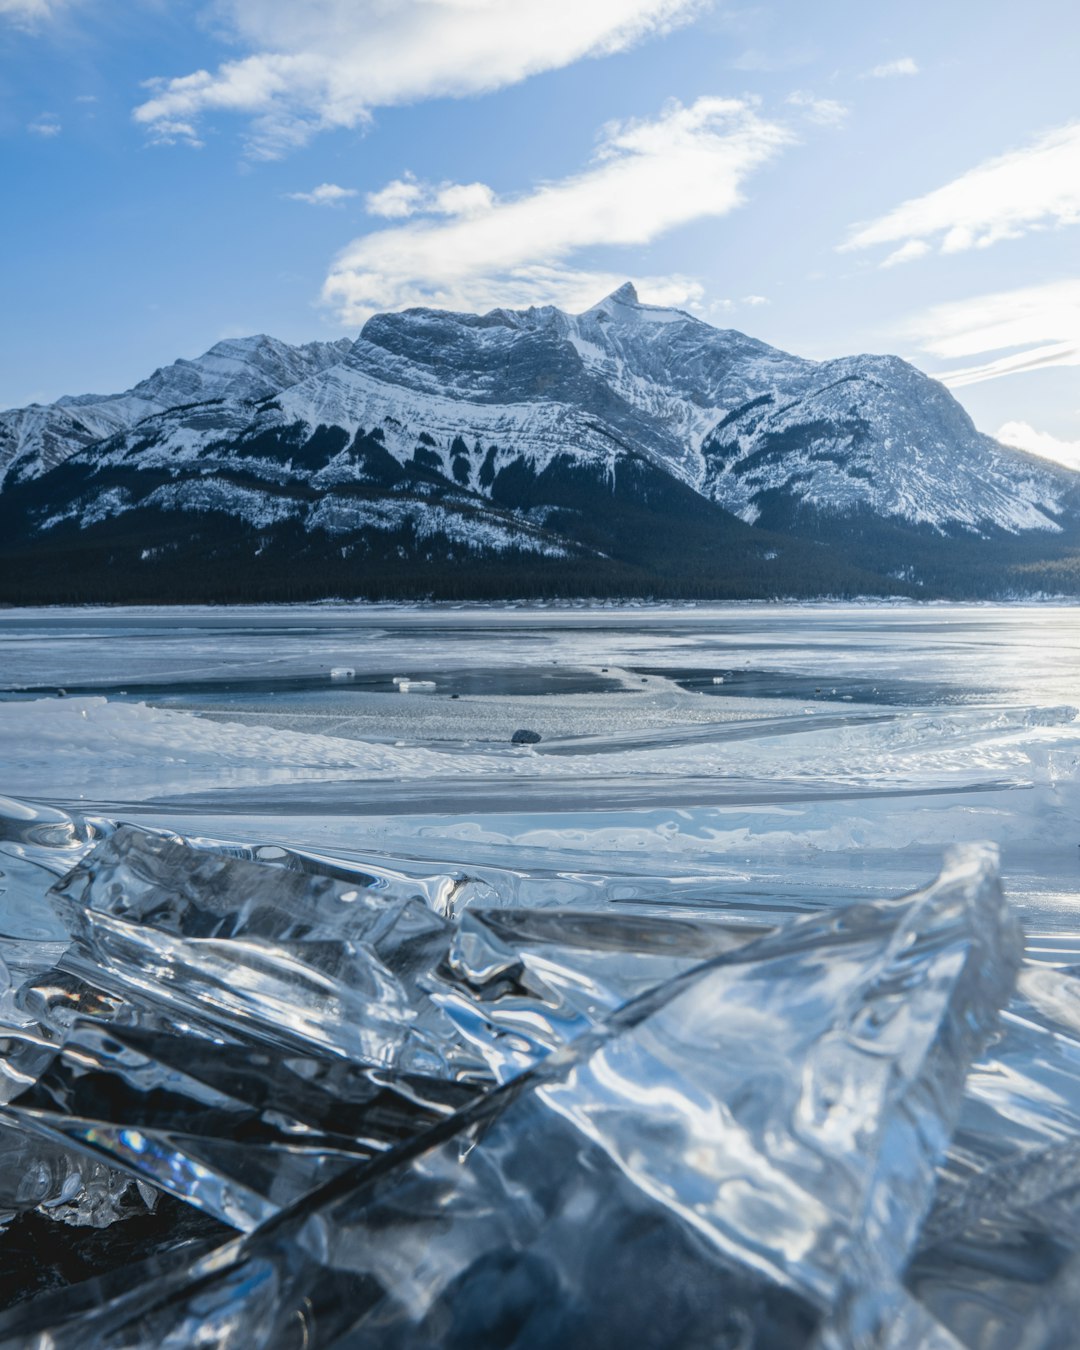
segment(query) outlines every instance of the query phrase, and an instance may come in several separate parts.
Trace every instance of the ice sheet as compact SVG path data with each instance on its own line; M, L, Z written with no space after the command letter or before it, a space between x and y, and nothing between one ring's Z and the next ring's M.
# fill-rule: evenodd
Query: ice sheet
M0 1269L24 1272L6 1300L79 1278L5 1314L5 1345L47 1333L57 1346L190 1344L287 1345L454 1343L626 1343L629 1326L712 1346L720 1330L734 1343L1051 1349L1069 1341L1080 1243L1073 1192L1080 1189L1080 927L1076 920L1080 831L1080 617L1072 608L898 606L451 610L325 606L303 609L0 613L0 809L0 1178L9 1177ZM844 1019L864 996L866 1025L897 1037L848 1106L844 1185L798 1172L821 1108L835 1123L853 1036ZM1007 912L978 853L925 890L947 848L985 839L999 846ZM799 1243L767 1258L769 1195L795 1195ZM733 1119L750 1129L712 1210L702 1198ZM842 1236L843 1262L825 1259L811 1200ZM422 700L395 695L390 674L437 681ZM740 1198L760 1164L770 1177L739 1228ZM1017 916L1025 927L1025 962L1009 995ZM40 1284L26 1278L37 1250L57 1253ZM901 947L913 962L869 991ZM516 727L536 728L539 744L510 746ZM740 1063L775 1086L747 1088Z
M500 908L494 926L472 907L452 923L443 981L474 1009L468 1025L505 1018L533 1028L504 1087L474 1083L473 1095L400 1121L397 1146L328 1180L312 1171L300 1192L281 1139L273 1168L259 1151L212 1147L245 1099L258 1092L277 1108L263 1126L307 1118L310 1151L328 1143L311 1133L312 1093L281 1092L281 1062L250 1055L246 1086L230 1067L231 1033L247 1030L267 1047L282 1034L257 1007L200 1006L206 1028L183 1058L174 1036L148 1035L84 1015L68 1026L55 1058L7 1108L10 1118L47 1138L51 1130L139 1175L147 1154L169 1163L153 1180L253 1232L249 1239L69 1316L65 1296L40 1298L0 1323L0 1335L48 1334L50 1345L292 1345L298 1317L306 1345L485 1344L624 1344L637 1323L642 1344L712 1344L719 1324L757 1344L887 1344L898 1328L934 1323L899 1284L963 1098L966 1069L988 1039L1014 980L1021 939L998 886L992 850L958 853L935 884L903 900L843 907L731 943L720 929L699 931L630 922L604 914L560 924ZM294 928L310 921L304 898L326 913L326 878L301 874L305 891L279 890L289 872L126 830L99 844L54 896L74 933L91 913L116 913L134 927L235 943L238 963L257 934L262 951L287 954ZM95 978L151 1013L191 981L175 952L153 954L149 940L128 949L124 967L103 959ZM260 1162L275 1181L260 1213L248 1202ZM624 983L638 956L654 962L633 987ZM393 932L401 902L388 897L381 909ZM347 1060L358 1044L340 1027L336 1044ZM305 975L294 969L297 1013L303 1012ZM309 1061L299 1078L325 1088ZM323 922L343 931L333 906Z

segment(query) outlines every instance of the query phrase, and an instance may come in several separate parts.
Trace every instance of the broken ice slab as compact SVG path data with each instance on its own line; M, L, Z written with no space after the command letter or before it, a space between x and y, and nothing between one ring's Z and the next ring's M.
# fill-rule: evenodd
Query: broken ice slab
M73 1026L65 1043L1 1115L53 1142L76 1147L174 1195L237 1229L248 1230L348 1168L414 1136L475 1099L478 1090L461 1084L370 1070L333 1061L296 1056L280 1057L257 1045L196 1040L180 1035L83 1021Z
M226 1036L200 1021L173 1032L154 1010L99 991L62 971L23 990L23 1002L64 1039L59 1048L46 1042L47 1062L24 1066L9 1114L49 1138L84 1147L241 1229L248 1229L349 1165L408 1139L474 1098L477 1090L456 1082L405 1075L292 1053L243 1039L234 1023ZM462 1036L487 1062L493 1080L505 1081L602 1021L615 1008L714 953L750 939L751 932L698 923L564 913L556 924L547 911L473 910L462 916L429 992Z
M293 1048L309 1046L364 1063L454 1077L474 1069L484 1073L482 1060L463 1048L452 1027L419 987L420 976L437 964L445 952L449 925L418 897L393 898L363 887L216 854L125 826L119 829L50 893L74 941L64 965L92 983L118 989L134 998L246 1030Z
M118 1219L135 1188L129 1176L99 1160L92 1159L60 1141L47 1140L0 1115L0 1227L17 1213L38 1209L53 1218L77 1226L105 1227Z
M920 1234L919 1249L906 1277L917 1297L966 1345L978 1350L1008 1350L1021 1346L1053 1350L1072 1341L1063 1331L1080 1312L1075 1295L1080 1268L1080 1086L1080 980L1067 972L1030 964L1022 970L1016 991L990 1047L969 1073L962 1112L940 1172L935 1204Z
M456 868L431 871L431 865L396 859L393 866L386 860L367 857L360 861L277 844L254 844L188 837L184 842L211 852L270 864L309 875L329 877L382 896L385 900L419 898L436 913L451 918L470 903L495 903L499 897L491 885Z
M1019 961L1020 940L986 853L970 849L954 857L936 884L901 901L868 903L809 917L678 976L404 1149L341 1179L230 1247L71 1321L52 1317L47 1299L0 1323L1 1345L14 1346L30 1332L48 1334L51 1350L194 1344L285 1347L558 1346L763 1346L886 1345L899 1307L928 1323L897 1283L932 1193L934 1170L956 1119L967 1069L992 1030Z
M427 985L431 997L486 1062L493 1078L505 1083L577 1037L600 1026L618 1008L708 958L744 944L769 929L761 926L733 927L712 922L584 912L475 907L459 916L441 975L451 976Z
M10 1117L59 1144L80 1146L239 1228L250 1228L355 1162L402 1142L476 1095L460 1083L362 1067L372 1059L348 1044L328 1047L310 1036L303 1056L267 1012L268 1000L279 998L302 1029L310 1025L307 971L297 972L299 952L341 982L342 1001L359 994L365 1007L378 992L366 970L373 953L360 943L354 965L343 964L333 940L283 942L279 935L341 925L387 936L377 921L396 910L388 895L375 891L368 922L352 900L343 921L330 905L313 916L302 904L336 897L330 878L212 854L171 837L124 828L59 889L60 905L76 934L108 917L127 926L106 928L101 965L75 954L72 970L49 971L19 989L20 1010L36 1019L42 1042L10 1062ZM426 944L422 974L397 1012L407 1033L411 1019L445 1014L440 1070L482 1081L505 1081L604 1020L613 1009L715 953L751 939L754 930L698 922L563 912L555 924L547 911L468 909L455 925L422 910L430 921L415 928ZM263 1002L242 1019L223 982L255 983ZM399 978L418 950L382 943L379 952ZM361 1060L357 1066L332 1062L334 1053ZM172 953L177 972L161 966L162 952ZM209 971L221 978L208 989Z
M136 1005L215 1025L228 1032L404 1072L480 1081L505 1080L605 1017L613 1008L705 957L752 938L753 929L623 917L562 915L561 931L524 911L465 909L456 923L441 916L445 895L435 886L422 896L340 882L330 875L256 863L124 825L51 892L74 943L62 962L67 973Z
M111 823L0 795L0 933L7 942L20 941L29 944L61 940L65 936L44 896L55 880L63 876L104 837L111 832ZM31 961L33 946L23 948L23 961Z
M0 796L0 1035L5 1028L32 1028L34 1019L19 1006L20 987L54 967L68 945L68 934L46 898L49 887L95 846L111 829L110 823ZM0 1042L0 1100L4 1100L5 1048Z

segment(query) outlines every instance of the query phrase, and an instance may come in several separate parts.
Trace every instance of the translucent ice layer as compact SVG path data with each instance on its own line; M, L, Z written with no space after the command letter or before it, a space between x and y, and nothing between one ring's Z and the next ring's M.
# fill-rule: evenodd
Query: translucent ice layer
M26 1128L65 1138L137 1175L140 1150L117 1142L134 1131L178 1171L156 1173L156 1184L225 1215L224 1193L245 1196L231 1220L249 1236L98 1299L51 1294L13 1311L0 1326L6 1346L47 1334L49 1346L214 1346L870 1345L950 1344L950 1333L901 1283L965 1098L965 1081L1012 990L1021 944L988 852L959 852L933 886L901 900L858 904L795 920L764 934L610 915L472 909L402 925L411 902L369 895L343 902L331 882L121 829L55 890L79 974L115 992L116 1006L73 1019L50 1060L7 1108ZM354 943L401 991L402 1023L441 1043L436 1074L416 1075L399 1063L408 1038L384 1020L375 1039L348 1031L337 1014L297 1008L300 1028L273 1025L291 968L298 1004L312 987L305 943ZM198 952L233 943L241 994L226 994ZM124 1007L191 1017L170 1031L139 1028ZM338 1176L290 1170L304 1148L334 1160ZM360 968L334 955L331 976L341 984ZM512 1054L492 1055L492 1044L518 1038ZM251 1156L238 1165L236 1141L251 1138ZM481 1043L489 1056L460 1070Z
M451 876L404 877L383 867L359 868L281 849L193 846L178 838L122 827L111 834L49 894L74 939L58 966L28 975L14 996L21 1031L0 1060L10 1086L8 1117L52 1147L80 1147L242 1230L251 1228L353 1164L401 1142L474 1099L482 1089L520 1073L636 995L703 959L753 938L755 927L581 913L479 908L491 889Z

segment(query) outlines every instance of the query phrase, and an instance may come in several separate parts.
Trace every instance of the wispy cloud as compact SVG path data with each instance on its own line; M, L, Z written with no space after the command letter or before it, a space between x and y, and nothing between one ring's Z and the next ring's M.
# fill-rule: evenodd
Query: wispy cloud
M62 131L62 125L56 115L52 113L44 113L26 125L27 129L31 134L44 138L53 138L60 135Z
M1080 366L1080 279L1068 279L1048 284L993 293L935 306L913 320L904 331L926 351L943 359L956 360L1005 352L1002 356L940 374L938 378L953 388L1051 366Z
M835 100L815 97L812 93L797 89L787 97L786 102L790 105L799 108L807 119L817 124L834 128L843 125L851 110L845 105Z
M219 7L235 41L250 53L210 71L148 82L152 95L135 110L135 118L157 139L172 142L198 140L197 124L204 115L225 112L248 117L250 146L256 155L275 156L307 140L318 130L355 127L370 118L372 109L443 96L455 97L494 90L584 58L607 55L689 20L711 0L476 0L304 0L222 0Z
M913 238L887 256L880 265L884 268L890 268L922 257L931 252L931 245L924 240Z
M1065 441L1045 432L1040 432L1027 423L1020 421L1011 421L1002 425L996 433L996 438L1003 443L1023 450L1063 465L1074 470L1080 470L1080 441Z
M57 17L61 12L69 7L71 0L0 0L0 19L6 20L23 29L32 30L41 24Z
M308 192L293 192L285 195L290 199L317 206L332 207L342 205L346 200L356 197L358 193L356 189L345 188L333 183L323 183Z
M913 76L919 74L919 68L915 60L908 56L877 65L865 72L861 78L887 78Z
M895 245L881 265L889 266L927 254L934 243L946 254L990 246L1002 240L1018 238L1030 231L1080 222L1080 121L1047 132L1027 146L991 159L929 194L909 200L874 221L853 228L841 251Z
M581 310L626 276L574 265L575 255L597 246L644 245L673 228L694 220L725 215L743 202L743 180L795 139L787 128L763 119L746 101L704 97L687 108L674 102L657 119L606 126L593 164L583 172L515 198L492 198L486 208L454 214L451 219L415 218L357 239L336 259L324 286L324 299L335 306L344 322L359 323L373 311L419 305L478 310L499 305L553 303ZM432 190L414 180L397 180L388 197L374 193L376 208L403 216L414 210L445 210L444 188ZM688 303L701 295L701 287L683 276L642 279L643 290L658 303ZM471 195L482 185L466 185Z
M767 297L754 294L750 294L737 299L729 297L712 299L702 306L702 312L710 317L717 318L726 316L744 307L752 308L772 303Z

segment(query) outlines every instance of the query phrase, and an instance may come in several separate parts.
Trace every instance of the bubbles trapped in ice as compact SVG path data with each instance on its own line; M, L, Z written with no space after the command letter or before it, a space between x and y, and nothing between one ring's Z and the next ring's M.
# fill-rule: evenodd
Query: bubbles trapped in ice
M116 1261L100 1260L97 1284L45 1291L0 1315L0 1346L47 1334L51 1347L210 1343L227 1324L231 1344L285 1346L299 1324L309 1345L949 1345L1055 1344L1070 1279L1077 1155L1080 1006L1073 975L1018 969L1020 940L988 851L958 851L935 883L904 898L848 905L761 925L761 909L631 914L571 877L562 882L578 907L536 908L460 872L173 836L165 832L41 818L29 852L69 855L62 877L32 857L39 883L26 909L49 908L64 942L21 938L0 1061L7 1167L0 1163L0 1211L10 1223L95 1224ZM156 1223L140 1270L124 1236Z

